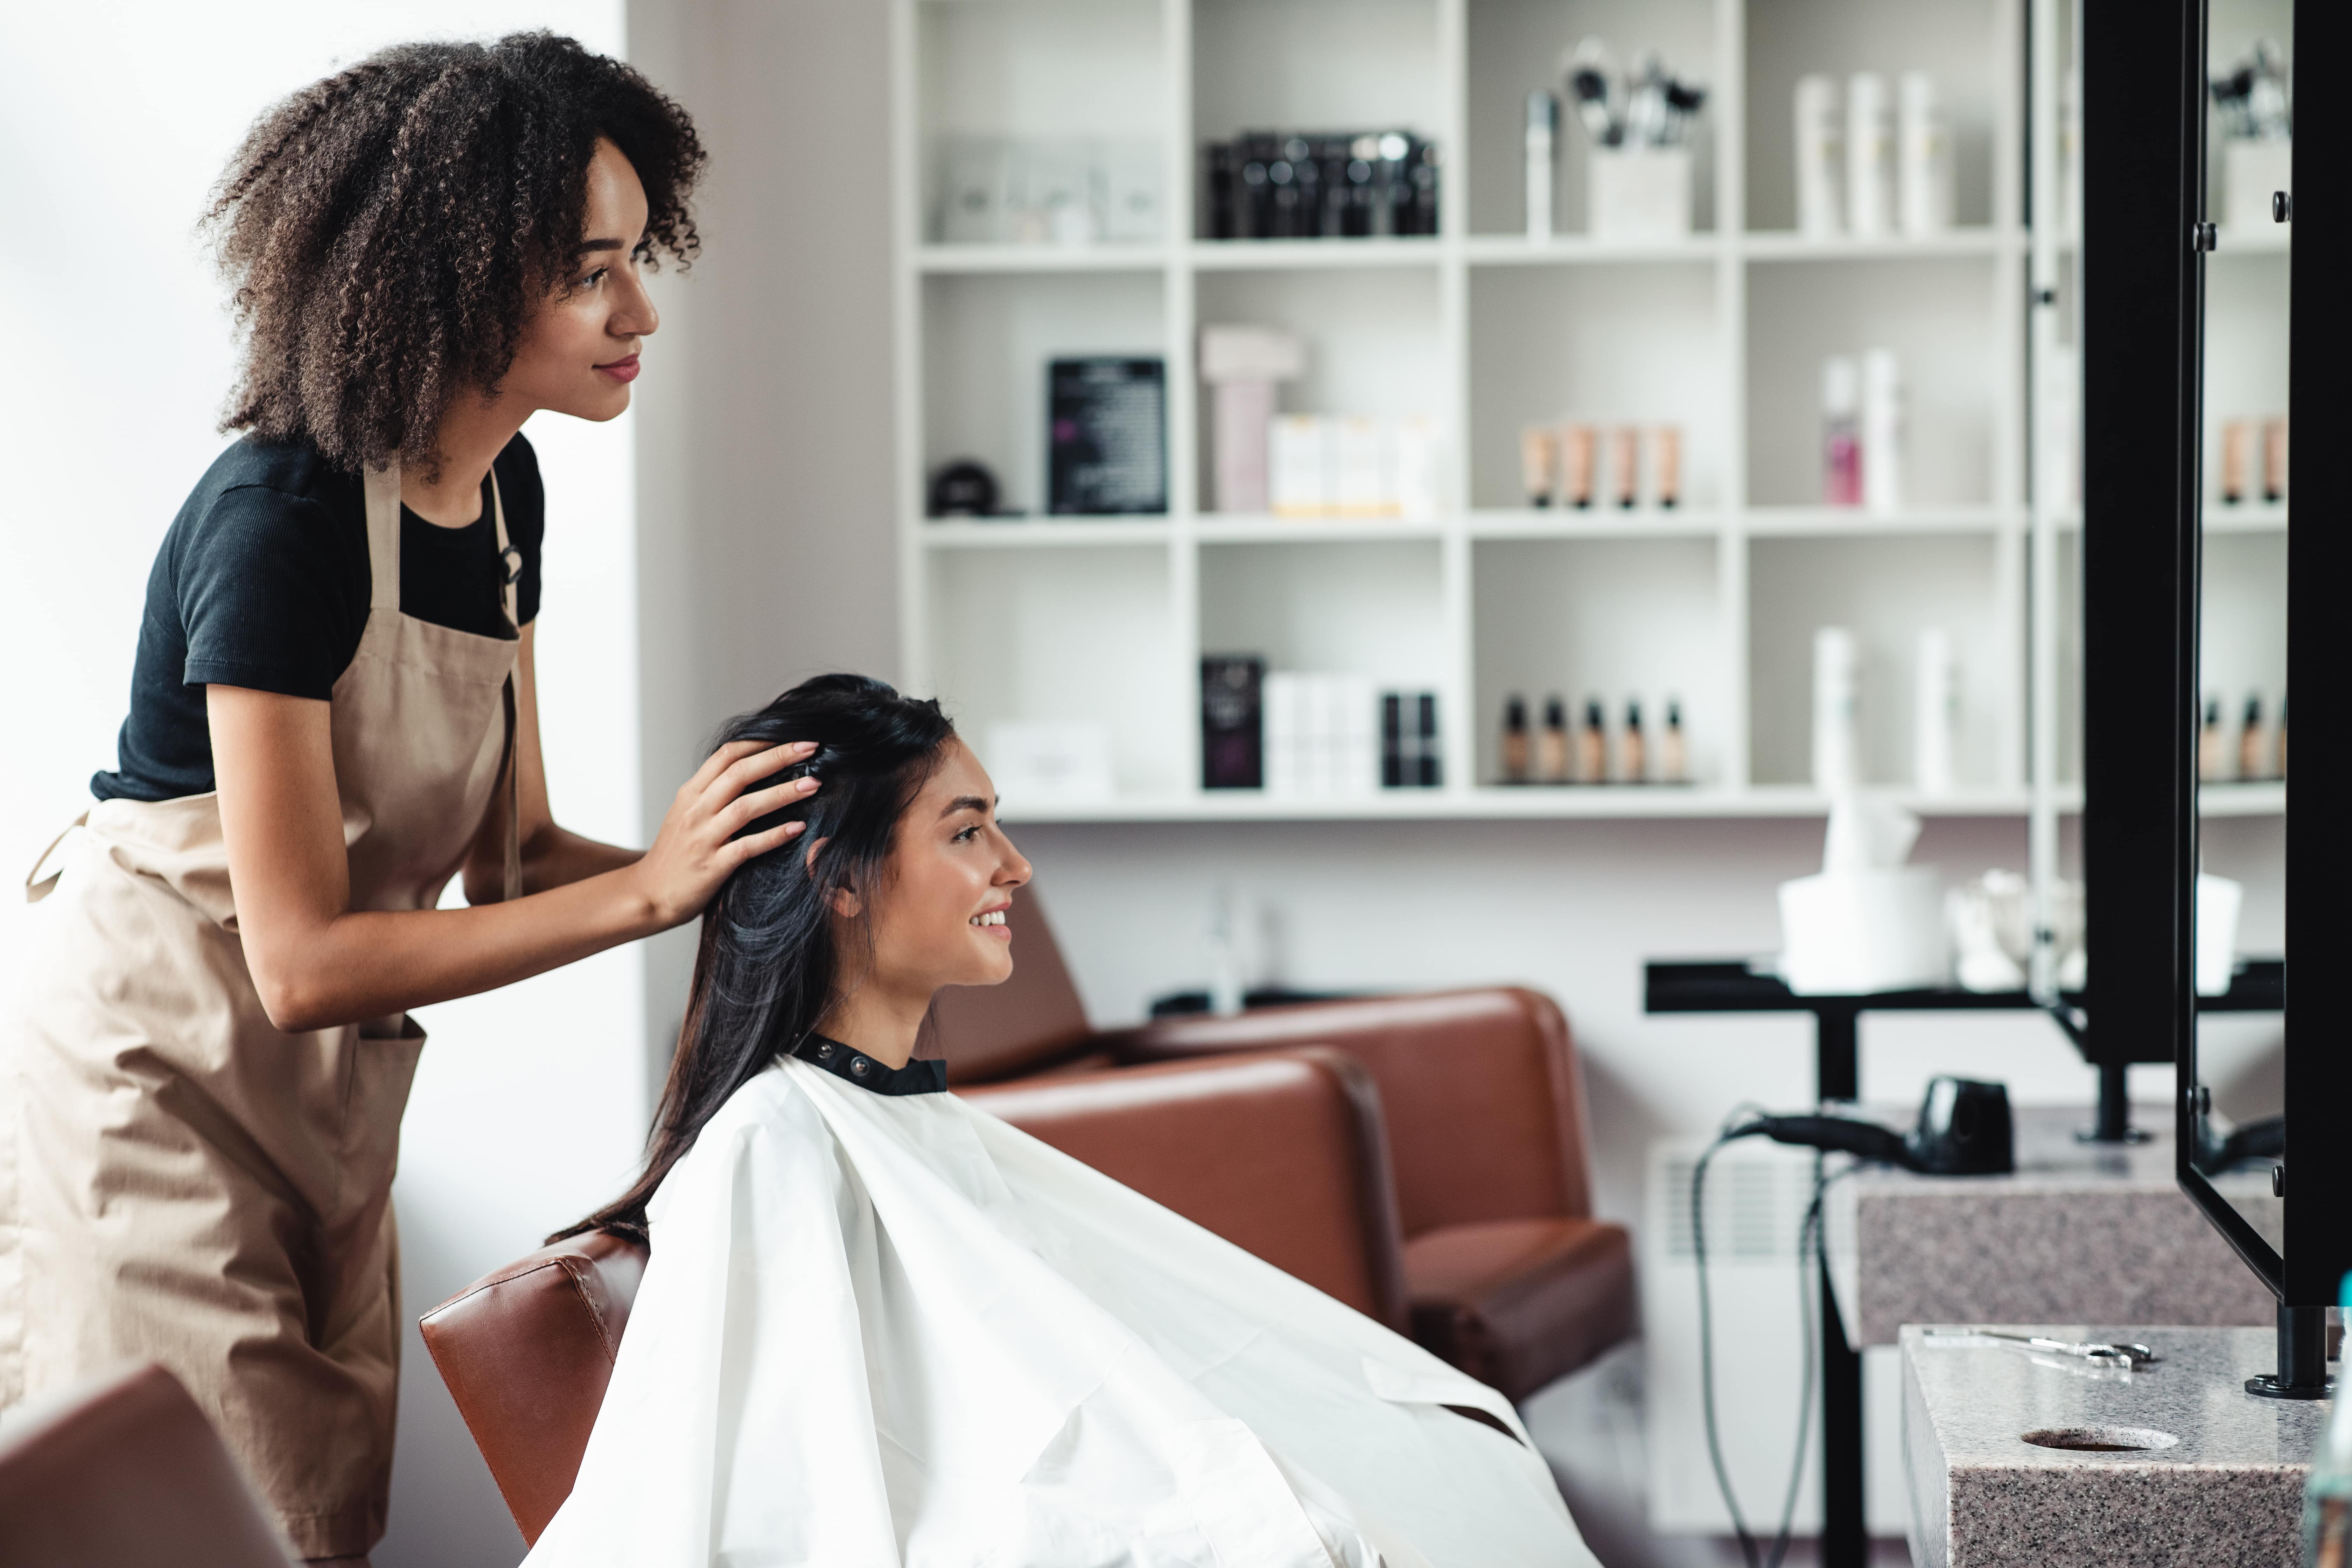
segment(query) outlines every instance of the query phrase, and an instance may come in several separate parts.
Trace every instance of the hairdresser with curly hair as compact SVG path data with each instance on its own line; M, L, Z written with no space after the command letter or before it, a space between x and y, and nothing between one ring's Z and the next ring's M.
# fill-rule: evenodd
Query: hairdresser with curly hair
M747 742L724 749L679 791L649 851L622 850L563 831L551 818L533 695L543 490L521 424L540 409L607 421L624 410L656 317L639 271L698 248L688 201L705 156L687 114L629 68L551 35L393 47L297 94L261 118L230 164L210 214L246 349L225 427L246 433L201 479L165 536L151 575L118 771L95 776L96 805L33 872L38 913L25 991L0 1034L0 1407L132 1359L160 1360L193 1391L309 1559L360 1561L383 1532L393 1443L400 1305L390 1195L402 1114L424 1037L406 1010L501 986L693 918L735 866L799 832L798 824L736 839L743 825L804 797L814 782L761 783L809 749ZM436 907L461 871L467 909Z

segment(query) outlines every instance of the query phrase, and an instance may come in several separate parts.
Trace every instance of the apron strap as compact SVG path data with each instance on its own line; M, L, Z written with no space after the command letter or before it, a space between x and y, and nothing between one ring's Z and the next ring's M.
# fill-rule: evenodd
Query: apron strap
M371 609L398 613L400 604L401 466L395 455L381 468L365 471L365 510L371 575Z
M505 753L502 769L507 806L504 862L504 900L510 902L522 895L520 840L518 735L519 731L517 674L510 669L501 695L506 726ZM510 545L504 517L501 495L494 466L489 476L496 544L501 569L503 611L510 626L516 626L518 608L518 581L521 563L520 553Z
M26 878L25 889L26 903L37 903L47 898L55 889L62 874L62 865L44 878L41 873L68 834L88 823L89 813L85 812L53 838L36 861Z

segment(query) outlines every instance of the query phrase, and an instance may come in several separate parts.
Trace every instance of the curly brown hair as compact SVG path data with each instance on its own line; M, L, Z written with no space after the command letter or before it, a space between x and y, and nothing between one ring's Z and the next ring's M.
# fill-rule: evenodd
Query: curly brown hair
M429 42L394 46L291 96L258 120L225 172L203 225L214 230L244 342L241 371L221 426L271 439L307 438L339 467L354 471L398 458L433 468L435 428L454 396L468 387L494 391L509 366L535 301L566 286L584 234L587 175L598 138L609 138L635 166L650 207L638 258L653 268L666 253L685 268L699 248L688 201L707 159L687 111L629 67L549 32L511 34L494 44Z

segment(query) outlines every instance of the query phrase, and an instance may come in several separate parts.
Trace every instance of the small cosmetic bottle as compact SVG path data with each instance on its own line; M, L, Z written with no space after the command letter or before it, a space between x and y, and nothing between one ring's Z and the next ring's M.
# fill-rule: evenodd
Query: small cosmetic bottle
M1552 428L1542 426L1528 426L1522 428L1520 442L1523 489L1529 507L1540 509L1551 506L1557 480L1558 439Z
M1951 226L1953 216L1953 177L1950 138L1933 77L1926 71L1911 70L1898 78L1898 182L1902 231L1910 237L1925 237L1942 233Z
M1538 738L1537 775L1542 784L1557 785L1570 783L1570 739L1564 700L1554 693L1546 701L1542 729Z
M1681 433L1679 426L1664 425L1656 427L1653 433L1654 496L1658 508L1671 510L1678 504L1679 495Z
M1823 501L1830 506L1859 506L1863 500L1860 371L1855 360L1840 356L1825 360L1822 366Z
M1530 743L1526 704L1522 697L1513 693L1507 700L1501 750L1503 782L1508 784L1525 784L1529 780Z
M1687 750L1678 700L1669 698L1666 702L1664 729L1660 741L1660 782L1670 784L1683 784L1688 783Z
M1554 150L1559 102L1550 91L1538 89L1528 93L1526 103L1525 164L1527 237L1533 241L1548 240L1553 237Z
M2249 431L2245 420L2231 419L2222 423L2221 443L2221 499L2225 504L2237 505L2244 500L2249 462Z
M1893 231L1895 204L1894 192L1892 110L1886 79L1876 73L1858 72L1848 79L1845 129L1847 230L1854 238L1870 239L1885 237Z
M1635 698L1627 700L1624 724L1619 738L1617 782L1629 784L1640 784L1647 782L1648 766L1645 739L1639 700Z
M2251 782L2262 779L2266 775L2267 752L2271 749L2266 745L2260 694L2248 696L2244 710L2240 739L2237 777L2242 781Z
M1637 506L1640 490L1639 456L1640 434L1637 426L1619 426L1611 430L1611 479L1613 498L1618 508L1630 510Z
M1571 421L1559 426L1559 437L1561 500L1564 506L1587 510L1593 503L1596 488L1597 430L1590 424Z
M1814 239L1833 238L1843 231L1843 149L1841 136L1837 83L1826 75L1811 75L1799 79L1794 93L1798 228L1804 237Z
M1605 784L1607 780L1606 736L1602 705L1598 698L1588 699L1583 727L1579 738L1577 775L1579 782L1590 784Z
M1888 518L1897 514L1903 504L1904 397L1899 363L1893 351L1881 348L1867 351L1862 360L1862 490L1866 508L1874 517Z
M2277 416L2265 420L2263 430L2263 495L2266 501L2275 503L2284 500L2287 483L2288 445L2288 422L2286 416Z
M2197 750L2197 773L2200 783L2213 783L2219 780L2222 741L2220 700L2210 697L2206 701Z

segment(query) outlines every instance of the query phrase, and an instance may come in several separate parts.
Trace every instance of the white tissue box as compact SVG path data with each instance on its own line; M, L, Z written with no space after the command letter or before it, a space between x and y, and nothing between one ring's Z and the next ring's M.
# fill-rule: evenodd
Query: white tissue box
M1932 866L1826 872L1782 883L1778 889L1783 935L1782 976L1793 993L1816 994L1853 994L1941 985L1949 982L1950 956L1940 873Z

